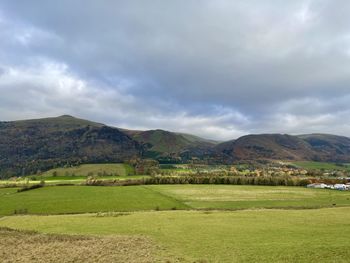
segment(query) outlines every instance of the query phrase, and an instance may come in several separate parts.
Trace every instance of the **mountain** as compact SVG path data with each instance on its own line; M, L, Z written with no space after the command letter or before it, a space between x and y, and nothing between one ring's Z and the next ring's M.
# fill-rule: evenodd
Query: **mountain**
M137 131L121 129L90 121L76 118L68 115L64 115L59 117L20 121L0 122L0 177L28 174L46 170L57 166L72 165L83 163L122 162L135 158L154 158L163 163L176 162L184 163L192 161L202 163L230 164L235 161L246 160L304 160L338 162L350 162L350 138L342 136L323 134L312 134L295 136L284 134L267 134L247 135L234 140L221 143L201 138L193 135L160 130Z
M190 158L193 156L197 156L199 157L206 153L218 143L215 141L204 139L200 137L188 134L180 133L176 133L158 129L156 130L140 131L126 130L122 130L135 140L144 145L145 149L145 156L150 157L156 158L164 161L173 159L177 159L181 158L181 160Z
M313 157L313 152L310 146L304 141L295 136L278 134L264 134L260 135L249 135L241 137L234 141L226 142L218 145L217 149L222 151L223 153L232 157L236 160L270 159L297 160L311 160Z
M66 164L106 162L121 162L136 156L140 156L142 152L142 146L123 132L116 128L110 127L97 123L72 117L73 116L64 115L59 117L33 120L6 122L0 122L0 174L4 176L26 174Z
M350 161L350 139L346 137L322 134L315 134L295 136L284 134L262 134L258 135L249 135L241 137L236 140L222 143L216 146L215 150L222 153L233 160L253 160L260 159L283 160L307 160L320 161L341 162Z
M321 160L327 160L333 162L342 162L349 161L350 153L350 138L346 137L327 134L310 134L306 135L299 135L298 138L302 139L308 143L313 149L317 154Z

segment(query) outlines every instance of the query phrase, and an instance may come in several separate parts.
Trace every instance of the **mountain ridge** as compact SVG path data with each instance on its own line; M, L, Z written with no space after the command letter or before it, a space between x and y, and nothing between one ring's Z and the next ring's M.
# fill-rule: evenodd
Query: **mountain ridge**
M0 175L5 174L5 176L26 174L59 166L93 162L125 162L132 158L152 158L162 162L190 162L194 160L205 163L222 163L229 164L236 161L249 160L276 160L350 162L350 137L319 133L298 135L278 134L252 134L243 136L236 139L224 142L218 142L202 138L195 135L166 131L161 129L141 131L124 129L105 125L97 122L81 119L68 115L63 115L58 117L13 121L0 122Z

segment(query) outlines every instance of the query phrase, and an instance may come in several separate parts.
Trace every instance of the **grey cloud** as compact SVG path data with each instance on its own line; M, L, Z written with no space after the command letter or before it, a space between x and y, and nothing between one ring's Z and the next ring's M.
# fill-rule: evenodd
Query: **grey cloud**
M315 0L281 1L200 1L122 1L47 1L41 0L23 1L3 0L0 4L3 21L0 26L7 22L12 25L0 34L10 40L0 44L0 55L9 66L34 68L42 60L69 65L69 73L87 82L87 89L96 96L95 107L82 107L86 101L73 100L75 106L64 106L74 113L129 127L178 129L207 136L220 136L225 139L249 132L289 132L294 133L331 131L350 135L350 130L341 119L349 109L350 57L350 4L346 1ZM64 105L51 99L46 99L46 105L56 105L57 111ZM171 119L184 118L182 126L174 125ZM48 79L41 91L49 90L50 84ZM103 104L107 105L107 111L97 110ZM98 90L108 98L97 97ZM14 101L21 96L13 94Z

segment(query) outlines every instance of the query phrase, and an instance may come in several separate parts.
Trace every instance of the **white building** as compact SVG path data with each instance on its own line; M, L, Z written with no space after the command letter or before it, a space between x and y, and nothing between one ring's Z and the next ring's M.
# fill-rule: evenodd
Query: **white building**
M348 190L348 186L344 184L335 184L334 187L334 189L339 190Z
M307 185L307 188L314 188L323 189L328 188L330 187L326 184L322 183L315 183Z

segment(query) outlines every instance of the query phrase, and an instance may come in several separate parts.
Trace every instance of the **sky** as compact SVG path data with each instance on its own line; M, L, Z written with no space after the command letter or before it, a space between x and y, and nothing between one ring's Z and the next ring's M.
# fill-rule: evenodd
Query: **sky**
M228 140L250 133L329 133L350 136L350 1L346 0L179 0L124 1L114 0L62 0L58 1L36 0L0 0L0 120L6 121L54 116L66 114L128 129L161 129L195 134L209 139Z

